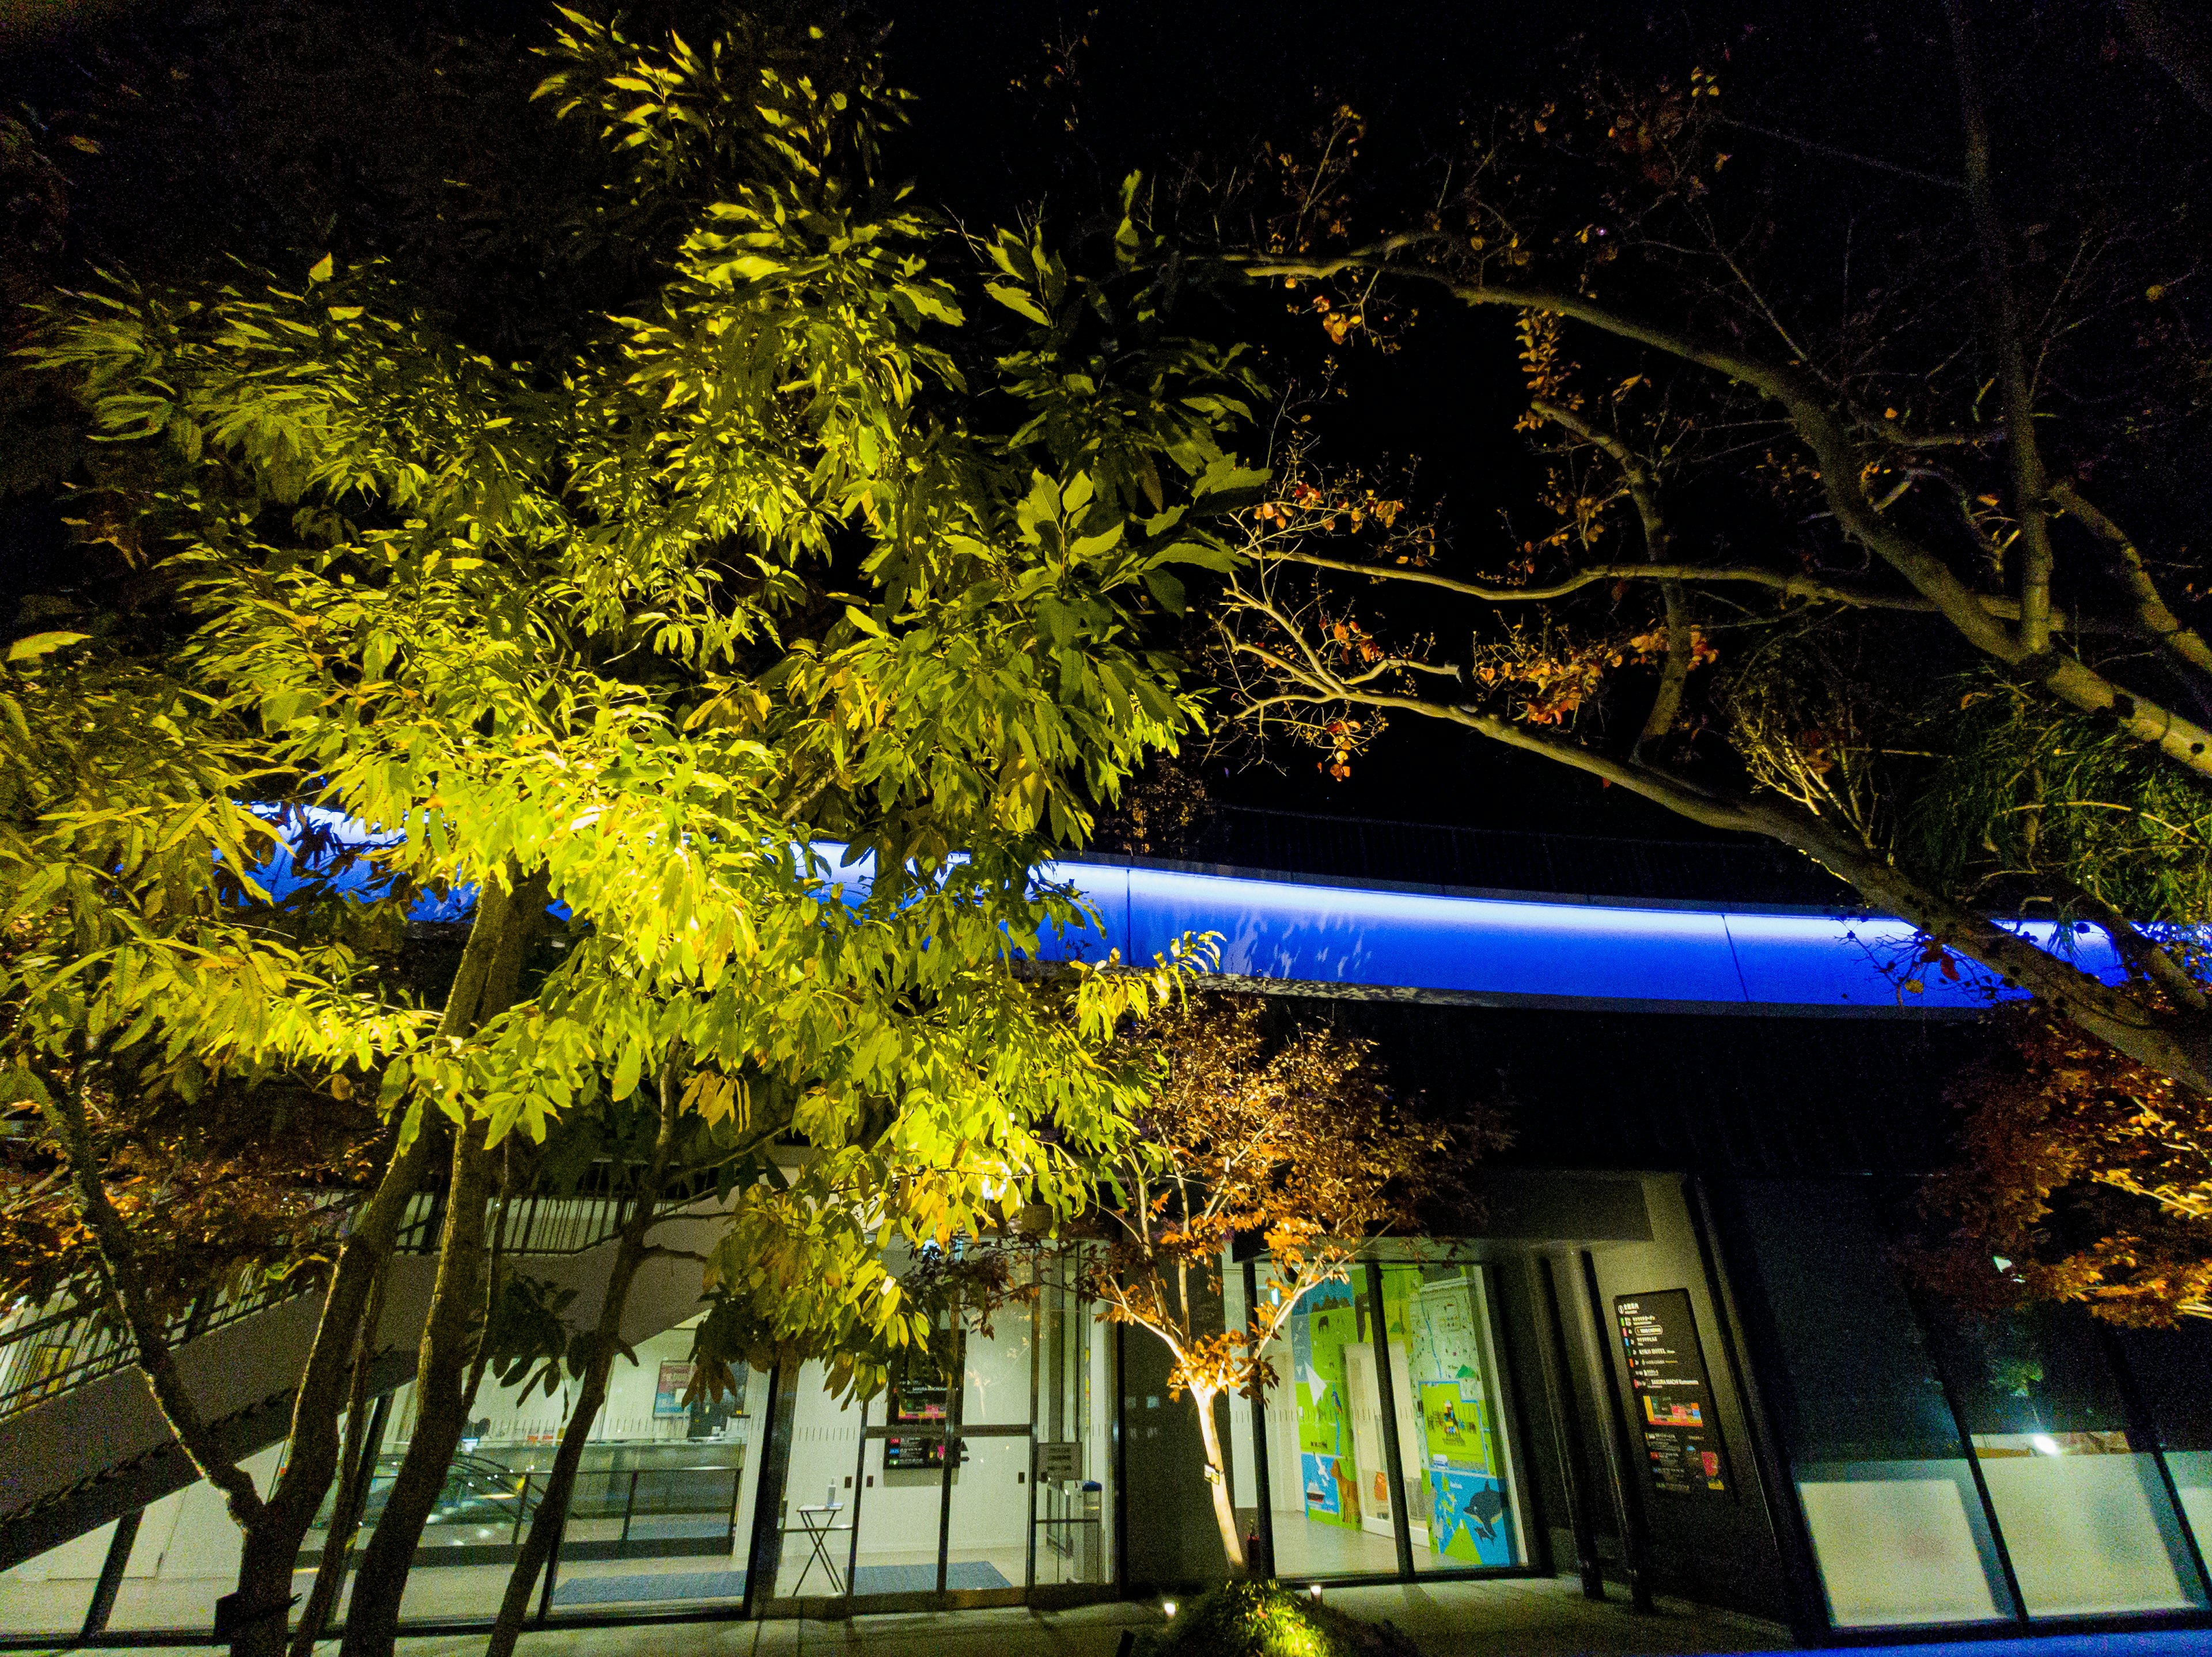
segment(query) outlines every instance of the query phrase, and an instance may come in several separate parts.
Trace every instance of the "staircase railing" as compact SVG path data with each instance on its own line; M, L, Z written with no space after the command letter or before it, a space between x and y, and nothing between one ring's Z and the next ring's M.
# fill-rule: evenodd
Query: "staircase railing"
M0 1316L0 1422L66 1391L133 1366L137 1354L128 1333L105 1302L91 1298L58 1297L42 1304L22 1301ZM528 1196L509 1201L501 1247L506 1254L538 1256L578 1253L610 1240L618 1229L622 1204L619 1195L587 1193L571 1196ZM168 1327L173 1342L187 1342L313 1290L283 1278L262 1278L217 1292L196 1303ZM442 1191L415 1197L402 1221L396 1245L400 1252L427 1253L436 1250L445 1209ZM325 1201L303 1217L303 1228L344 1235L358 1193L347 1192ZM500 1228L495 1198L485 1234Z

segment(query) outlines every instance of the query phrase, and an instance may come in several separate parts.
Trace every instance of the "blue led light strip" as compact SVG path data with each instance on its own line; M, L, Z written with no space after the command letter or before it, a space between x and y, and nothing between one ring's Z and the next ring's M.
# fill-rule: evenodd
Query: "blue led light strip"
M1096 927L1048 940L1048 958L1150 961L1188 932L1218 935L1221 971L1246 986L1291 993L1374 996L1481 1005L1869 1016L1967 1016L2016 995L1977 966L1954 957L1954 978L1919 959L1921 936L1904 921L1836 911L1787 913L1407 892L1319 882L1068 861L1040 868L1039 882L1071 888L1099 920ZM2035 922L2011 923L2045 949L2065 948L2075 964L2111 983L2125 976L2106 936L2096 929ZM867 860L838 868L842 847L818 844L840 888L856 894L872 879ZM466 917L472 893L418 904L415 919L454 921ZM275 891L294 885L287 858L260 873ZM369 885L365 868L349 884Z

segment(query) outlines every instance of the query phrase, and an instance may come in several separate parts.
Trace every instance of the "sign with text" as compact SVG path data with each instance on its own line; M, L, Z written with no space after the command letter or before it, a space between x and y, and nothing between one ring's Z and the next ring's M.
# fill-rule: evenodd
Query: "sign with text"
M1614 1297L1615 1317L1631 1379L1632 1399L1646 1450L1646 1465L1653 1486L1659 1490L1691 1495L1727 1494L1729 1490L1724 1452L1689 1295L1683 1288Z
M685 1416L688 1412L683 1398L691 1385L695 1366L688 1362L664 1361L659 1364L656 1382L653 1415L657 1418L670 1418Z

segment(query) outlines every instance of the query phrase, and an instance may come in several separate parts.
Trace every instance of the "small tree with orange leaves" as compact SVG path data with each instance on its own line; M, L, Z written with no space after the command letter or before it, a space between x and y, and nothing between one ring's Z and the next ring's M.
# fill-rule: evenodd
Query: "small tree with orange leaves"
M2080 1301L2098 1317L2122 1325L2165 1326L2185 1316L2212 1318L2212 1105L2160 1071L2123 1057L2049 1014L2024 1012L2008 1049L1963 1075L1950 1090L1953 1102L1966 1111L1961 1162L1931 1180L1922 1194L1922 1213L1944 1233L1913 1242L1907 1258L1922 1282L1955 1304L1988 1314L2036 1301Z
M1102 1195L1101 1213L1111 1241L1089 1269L1086 1292L1103 1306L1103 1318L1148 1330L1170 1353L1170 1395L1189 1393L1199 1422L1213 1508L1231 1572L1246 1568L1214 1404L1232 1392L1259 1402L1278 1377L1264 1354L1307 1289L1345 1276L1364 1243L1383 1234L1414 1232L1461 1199L1460 1177L1470 1159L1509 1139L1499 1122L1484 1112L1451 1124L1425 1121L1390 1093L1368 1043L1310 1025L1271 1039L1257 998L1237 996L1189 1002L1144 1025L1130 1039L1155 1047L1160 1064L1153 1102ZM1262 1237L1281 1293L1275 1304L1248 1307L1244 1327L1215 1331L1210 1310L1221 1295L1224 1260L1238 1233Z

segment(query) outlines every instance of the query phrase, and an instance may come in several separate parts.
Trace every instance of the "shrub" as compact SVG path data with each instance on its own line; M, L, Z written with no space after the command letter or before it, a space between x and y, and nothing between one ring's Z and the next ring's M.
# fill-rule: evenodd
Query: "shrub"
M1187 1605L1167 1627L1139 1636L1133 1657L1420 1657L1418 1648L1390 1623L1369 1624L1304 1593L1279 1584L1232 1582L1212 1590Z

